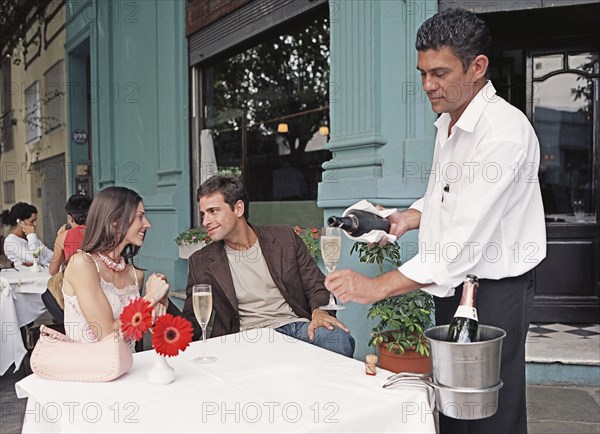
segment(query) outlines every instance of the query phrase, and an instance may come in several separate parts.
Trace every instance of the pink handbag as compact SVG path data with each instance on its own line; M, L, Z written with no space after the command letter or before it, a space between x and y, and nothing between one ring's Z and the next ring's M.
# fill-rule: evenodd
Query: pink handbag
M65 335L41 324L40 329L40 337L34 348L30 362L33 372L46 379L62 381L103 382L110 381L119 377L125 373L131 368L133 361L131 350L128 345L119 334L112 333L97 343L84 343L73 341Z

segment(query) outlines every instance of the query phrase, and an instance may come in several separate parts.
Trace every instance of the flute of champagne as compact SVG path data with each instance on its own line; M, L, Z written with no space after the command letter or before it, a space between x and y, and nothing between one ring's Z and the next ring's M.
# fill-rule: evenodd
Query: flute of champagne
M193 286L192 299L193 308L196 318L202 329L202 339L204 345L206 342L206 328L212 312L212 289L210 284L199 284ZM217 361L216 357L203 354L193 360L195 363L202 364L211 363Z
M340 229L336 227L326 227L321 229L320 236L320 245L322 257L326 268L330 274L334 271L339 261L341 253L341 236ZM320 309L327 310L340 310L345 308L344 306L338 305L332 293L330 291L329 302L327 305L319 307Z

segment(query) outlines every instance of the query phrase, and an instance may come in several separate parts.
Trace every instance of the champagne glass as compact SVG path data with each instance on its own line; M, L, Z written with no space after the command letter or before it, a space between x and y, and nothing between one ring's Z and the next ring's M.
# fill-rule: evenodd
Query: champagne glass
M340 229L336 227L327 227L320 230L320 245L322 256L325 266L329 273L334 271L339 261L341 252L341 236ZM340 310L345 308L344 306L338 305L332 293L330 292L329 302L326 306L321 306L320 309L327 310Z
M193 308L196 318L202 329L202 336L203 346L206 342L206 328L211 316L212 308L212 289L210 284L198 284L193 286L192 299ZM202 354L203 355L193 359L194 363L203 364L211 363L217 361L216 357L209 356Z

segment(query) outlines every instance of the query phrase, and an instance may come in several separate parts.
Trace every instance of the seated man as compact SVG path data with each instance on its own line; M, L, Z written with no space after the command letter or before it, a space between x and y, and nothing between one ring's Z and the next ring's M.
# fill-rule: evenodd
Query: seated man
M248 199L245 188L238 178L213 176L200 186L197 196L202 223L213 242L190 257L186 299L183 314L194 326L194 339L199 338L201 332L193 311L192 302L192 286L198 283L211 284L213 292L213 316L209 325L209 338L260 327L272 327L279 332L332 351L351 357L354 351L354 340L346 327L331 314L318 308L328 302L329 294L324 285L324 276L310 256L304 242L287 225L253 226L248 223Z

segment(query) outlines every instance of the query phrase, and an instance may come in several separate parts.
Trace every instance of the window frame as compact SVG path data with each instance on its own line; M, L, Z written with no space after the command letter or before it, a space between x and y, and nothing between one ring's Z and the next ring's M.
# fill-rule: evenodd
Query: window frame
M64 101L64 59L61 59L44 72L44 87L43 92L44 118L46 126L44 133L47 134L56 130L60 130L65 124ZM49 85L56 85L57 90L48 96L49 89ZM58 81L56 83L52 82L48 83L50 79ZM56 75L56 77L50 77L51 73ZM53 108L50 110L51 104Z
M41 120L42 122L41 113L40 88L40 83L38 79L24 90L25 108L25 114L24 121L26 125L26 133L25 144L33 144L39 142L42 136ZM34 92L30 92L32 88L34 88Z

